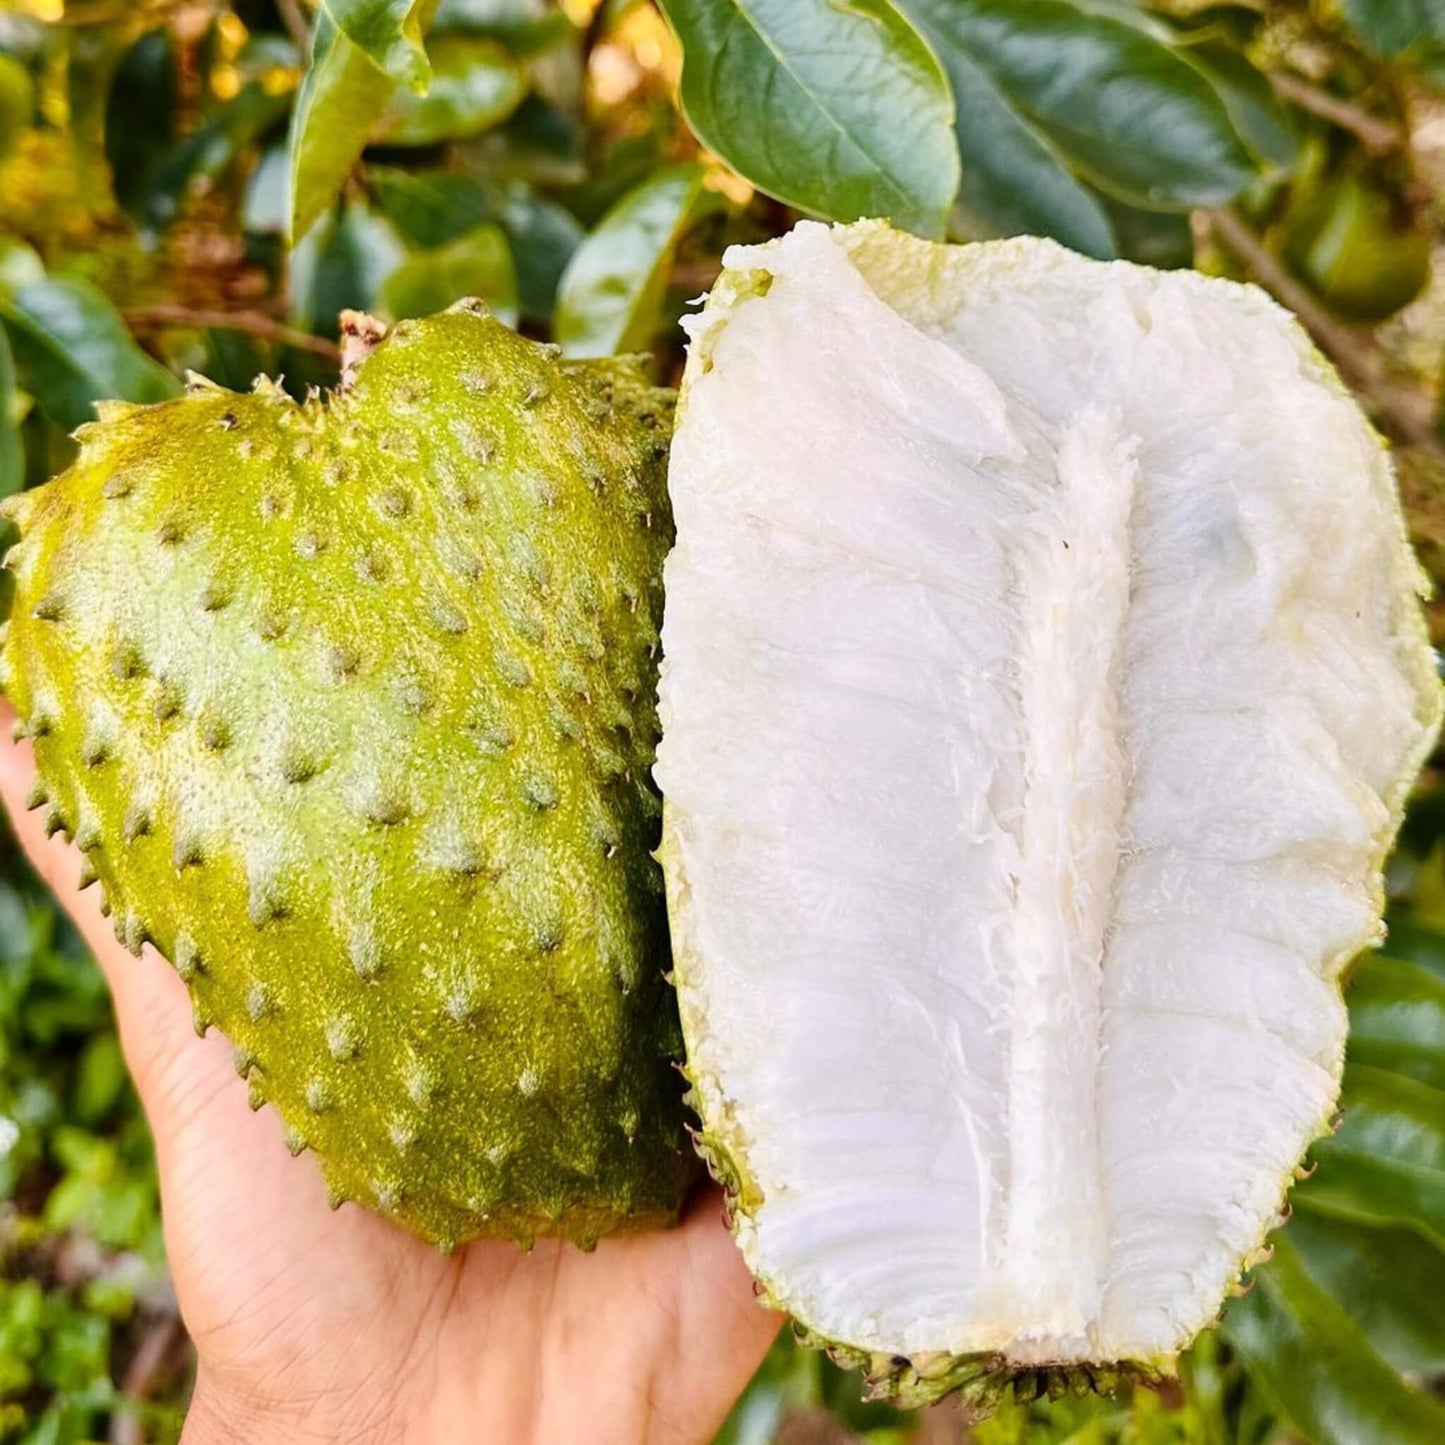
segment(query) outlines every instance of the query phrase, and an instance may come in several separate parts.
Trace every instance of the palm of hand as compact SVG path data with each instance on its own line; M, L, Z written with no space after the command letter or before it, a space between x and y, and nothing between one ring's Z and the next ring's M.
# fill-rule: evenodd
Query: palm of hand
M280 1122L270 1110L252 1115L223 1037L196 1040L185 986L150 950L137 962L116 943L94 892L78 893L79 856L22 809L33 768L27 747L0 747L0 788L25 851L72 915L111 983L125 1052L156 1137L168 1253L180 1306L202 1362L188 1438L200 1437L213 1416L218 1439L245 1428L247 1440L466 1441L697 1442L709 1440L769 1344L778 1322L755 1306L746 1270L722 1227L716 1194L704 1192L676 1230L607 1240L591 1255L545 1240L529 1255L506 1243L473 1243L449 1258L357 1207L331 1212L319 1174L308 1159L293 1160L282 1147Z

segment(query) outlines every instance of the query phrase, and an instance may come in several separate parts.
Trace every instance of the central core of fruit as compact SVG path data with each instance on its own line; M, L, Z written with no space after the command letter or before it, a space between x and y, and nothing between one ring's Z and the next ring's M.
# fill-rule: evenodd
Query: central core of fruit
M1033 1321L1049 1320L1048 1349L1057 1349L1062 1335L1077 1352L1100 1309L1107 1271L1095 1076L1101 1045L1100 988L1122 844L1128 768L1120 705L1123 639L1130 592L1130 514L1137 490L1138 438L1125 433L1118 415L1086 408L1061 428L1055 479L1037 509L1022 519L1010 570L1019 613L1018 719L1016 797L999 803L996 820L1017 845L1012 916L998 938L998 972L1011 980L1012 999L1007 1077L1010 1123L1008 1218L996 1312L1023 1340L1039 1333Z
M1291 1171L1334 1107L1345 1028L1337 971L1377 934L1380 866L1407 778L1430 735L1436 696L1387 470L1359 412L1312 368L1306 344L1259 295L1197 278L1094 265L1042 244L938 249L876 231L803 228L768 250L739 252L695 330L671 474L679 542L668 564L660 764L680 1000L704 1126L738 1187L739 1241L772 1296L824 1338L892 1355L998 1353L1017 1365L1155 1358L1175 1350L1208 1321L1275 1218Z

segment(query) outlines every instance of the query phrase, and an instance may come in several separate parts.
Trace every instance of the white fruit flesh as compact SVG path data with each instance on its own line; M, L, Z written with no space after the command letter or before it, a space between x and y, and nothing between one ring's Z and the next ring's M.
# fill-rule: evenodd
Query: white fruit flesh
M1160 1359L1203 1328L1276 1215L1291 1171L1333 1110L1346 1028L1338 972L1379 935L1380 871L1406 791L1436 729L1439 698L1388 463L1376 437L1292 322L1258 291L1196 276L1089 262L1039 240L939 248L870 224L833 230L808 223L773 245L734 252L694 335L670 472L679 540L668 565L659 781L667 797L666 850L682 1013L705 1126L746 1177L738 1240L776 1302L834 1342L901 1355L998 1351L1014 1364Z

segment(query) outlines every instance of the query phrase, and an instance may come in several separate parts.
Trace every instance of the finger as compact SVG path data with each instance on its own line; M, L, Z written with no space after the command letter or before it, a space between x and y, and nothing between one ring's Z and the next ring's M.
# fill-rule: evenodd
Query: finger
M79 931L108 981L113 997L123 1049L152 1122L163 1122L176 1105L167 1062L183 1057L188 1067L203 1071L188 1081L187 1093L204 1084L214 1050L205 1050L205 1063L197 1058L192 1011L185 987L169 966L148 946L137 960L115 939L112 926L102 912L99 887L80 890L81 854L60 836L46 837L42 814L28 809L25 803L36 774L30 743L10 741L9 725L14 715L8 704L0 703L0 793L19 843L42 880L46 882ZM219 1056L221 1065L230 1073L223 1048Z

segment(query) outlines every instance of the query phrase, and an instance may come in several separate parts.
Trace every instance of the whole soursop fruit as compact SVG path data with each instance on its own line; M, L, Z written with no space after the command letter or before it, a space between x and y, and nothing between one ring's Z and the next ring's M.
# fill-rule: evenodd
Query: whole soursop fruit
M199 384L188 398L152 407L106 406L65 475L6 504L22 535L9 557L17 588L3 654L5 686L34 745L48 827L73 833L130 949L151 941L188 983L199 1030L214 1022L232 1039L254 1103L278 1107L294 1149L313 1148L335 1201L358 1200L445 1247L472 1236L563 1235L587 1247L608 1230L670 1221L689 1177L660 873L652 857L661 810L651 789L661 562L672 535L663 479L672 400L624 362L567 366L467 303L429 321L399 324L340 394L297 404L268 382L246 396Z
M1303 1153L1333 1116L1346 1028L1341 971L1381 935L1381 868L1411 782L1437 731L1441 704L1386 451L1296 325L1258 290L1199 276L1090 262L1037 239L943 248L867 223L839 230L808 223L777 243L735 251L693 333L669 478L679 539L668 564L659 764L675 963L694 1099L713 1167L732 1193L737 1238L769 1301L873 1377L877 1392L916 1404L960 1387L983 1409L1010 1383L1024 1396L1161 1370L1208 1323L1261 1247Z

